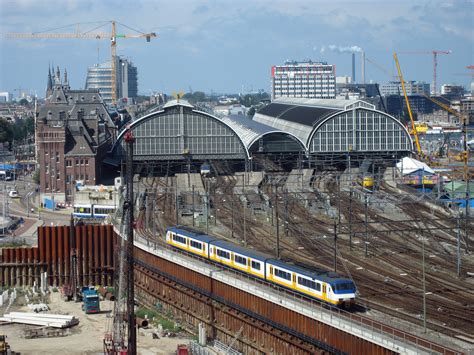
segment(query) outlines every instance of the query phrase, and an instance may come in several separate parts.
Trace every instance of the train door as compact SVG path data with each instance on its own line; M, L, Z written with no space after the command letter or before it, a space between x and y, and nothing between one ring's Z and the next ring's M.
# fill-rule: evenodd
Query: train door
M323 283L322 288L322 296L323 300L327 300L327 293L326 284Z
M292 287L295 288L296 288L296 276L293 272L292 277Z
M269 279L272 280L273 280L273 266L270 266L270 272Z

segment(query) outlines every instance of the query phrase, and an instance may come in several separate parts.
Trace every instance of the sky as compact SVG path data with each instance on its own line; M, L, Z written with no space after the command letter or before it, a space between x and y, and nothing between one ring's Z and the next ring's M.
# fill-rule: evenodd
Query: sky
M208 93L245 93L261 89L270 92L271 65L281 65L287 60L323 61L336 65L336 76L351 75L351 51L356 51L356 80L360 79L361 66L359 49L364 49L366 57L366 81L384 83L394 79L396 71L392 53L397 52L405 80L416 80L431 83L433 79L433 57L429 52L433 50L451 50L451 54L438 56L438 86L444 83L456 83L469 87L472 77L466 66L474 64L474 0L357 0L353 1L285 0L175 0L171 1L133 0L0 0L0 90L17 94L20 89L43 97L46 89L48 66L53 65L67 70L71 88L83 88L88 67L110 59L110 41L91 39L11 39L4 36L11 32L30 33L34 32L69 33L91 31L100 24L113 19L119 22L117 33L132 34L154 32L158 35L148 43L142 38L117 40L117 54L129 57L138 68L140 94L148 95L152 92L204 91ZM107 24L96 31L110 33L111 25Z

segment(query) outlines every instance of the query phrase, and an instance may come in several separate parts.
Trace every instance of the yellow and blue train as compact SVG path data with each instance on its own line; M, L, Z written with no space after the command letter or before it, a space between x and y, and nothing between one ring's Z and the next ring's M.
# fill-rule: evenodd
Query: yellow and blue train
M201 257L237 270L250 275L304 294L309 297L342 307L350 307L355 303L356 289L354 282L350 279L344 278L333 272L317 269L309 269L286 263L259 252L253 251L218 238L206 235L187 227L168 227L166 234L166 243L170 245Z

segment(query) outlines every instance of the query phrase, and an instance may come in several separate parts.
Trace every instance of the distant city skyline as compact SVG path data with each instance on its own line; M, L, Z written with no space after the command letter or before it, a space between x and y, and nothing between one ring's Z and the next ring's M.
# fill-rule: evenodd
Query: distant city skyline
M132 29L156 33L158 37L147 43L145 39L117 39L118 54L132 59L138 70L138 93L147 95L154 91L170 92L193 91L232 93L262 90L271 91L271 66L283 64L287 60L304 60L323 61L336 65L336 76L352 76L351 53L356 52L356 80L360 79L361 56L358 52L363 48L367 59L365 67L365 82L388 83L396 73L392 52L397 51L405 79L432 83L433 61L431 54L402 54L409 51L452 50L451 54L438 56L438 92L442 84L453 83L462 85L469 89L472 76L466 66L474 64L474 27L472 21L474 2L461 0L441 1L376 1L372 0L346 1L276 0L210 1L155 1L147 0L128 2L105 0L67 0L62 2L25 0L0 0L0 33L17 32L33 32L74 33L74 26L53 31L48 30L80 22L80 31L89 31L98 26L98 22L113 19L130 27L118 26L118 33L136 33ZM110 40L49 39L10 39L0 36L0 91L9 91L18 97L19 90L36 93L43 98L46 89L48 68L52 65L67 69L71 88L84 88L88 66L110 60ZM110 32L110 25L97 29L98 32Z

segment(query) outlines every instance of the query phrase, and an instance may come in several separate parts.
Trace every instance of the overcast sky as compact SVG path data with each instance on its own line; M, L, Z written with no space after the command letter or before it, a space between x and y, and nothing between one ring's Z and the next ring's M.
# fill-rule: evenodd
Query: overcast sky
M262 89L270 91L270 68L287 60L302 60L325 61L336 65L337 76L351 75L351 56L346 47L358 47L364 49L368 59L378 64L366 63L366 81L388 82L396 72L392 53L397 50L405 79L432 82L433 74L432 54L403 54L402 51L452 50L452 54L439 56L438 85L449 82L469 86L471 77L466 66L474 64L474 0L452 0L432 1L402 0L323 1L311 0L242 0L238 1L214 0L205 1L97 0L0 0L0 32L39 32L81 22L80 30L87 31L98 26L94 22L114 20L143 32L156 32L158 36L149 43L142 39L118 39L118 53L131 58L138 68L140 93L199 90L229 93ZM43 97L46 86L48 64L67 68L72 88L84 88L87 67L110 59L110 44L108 40L48 39L7 39L2 36L0 40L0 91L30 90ZM118 33L135 34L133 30L118 25ZM50 32L74 33L74 26ZM358 53L356 79L360 79L360 56ZM97 30L101 32L111 32L109 25Z

